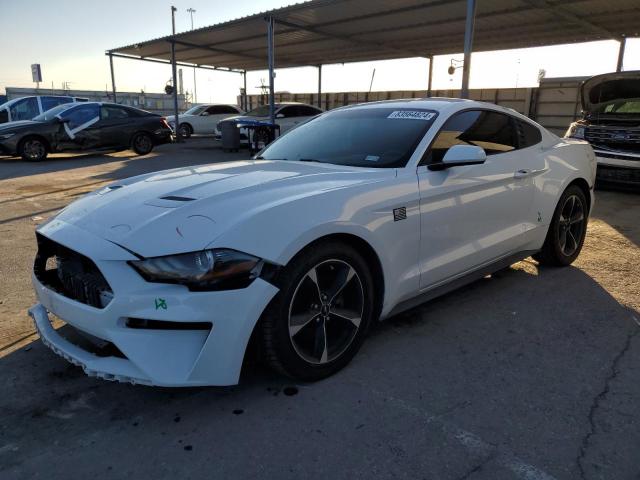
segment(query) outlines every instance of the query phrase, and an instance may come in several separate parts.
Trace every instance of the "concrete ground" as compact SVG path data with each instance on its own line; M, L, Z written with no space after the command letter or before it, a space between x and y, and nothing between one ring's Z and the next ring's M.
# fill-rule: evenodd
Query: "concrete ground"
M583 252L572 268L540 268L532 259L392 319L376 328L350 366L332 378L313 384L296 385L252 362L246 366L240 386L231 388L163 389L110 383L86 377L83 372L52 353L38 341L25 311L34 301L29 276L35 251L34 226L80 195L115 179L165 168L241 158L243 154L224 154L208 139L193 139L183 146L165 145L146 157L133 157L128 153L53 158L35 165L12 159L0 160L0 467L1 479L135 478L248 478L567 479L639 479L640 471L640 195L600 191Z

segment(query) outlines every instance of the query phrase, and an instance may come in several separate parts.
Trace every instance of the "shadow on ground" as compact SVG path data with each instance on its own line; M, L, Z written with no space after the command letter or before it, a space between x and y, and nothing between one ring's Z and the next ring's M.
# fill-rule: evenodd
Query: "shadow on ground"
M152 478L486 478L632 478L640 472L640 411L636 408L640 393L637 377L640 367L640 329L632 317L640 315L623 307L587 275L577 268L538 269L534 262L525 262L391 319L375 328L354 362L336 376L315 384L297 385L253 363L247 365L238 387L169 390L104 382L89 378L37 342L0 359L0 476L5 479L33 477L46 471L46 478L121 478L141 475Z

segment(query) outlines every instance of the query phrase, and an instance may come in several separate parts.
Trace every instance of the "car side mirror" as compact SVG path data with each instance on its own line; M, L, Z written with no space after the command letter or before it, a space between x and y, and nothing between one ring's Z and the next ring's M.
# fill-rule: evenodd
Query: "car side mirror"
M201 116L209 116L209 113L205 111L205 112L202 113Z
M428 165L429 170L442 170L458 166L462 166L482 164L487 160L486 152L481 147L473 145L454 145L447 150L441 163L440 162Z
M282 118L285 118L285 115L281 113L279 113L274 117L280 119Z
M70 119L68 118L62 118L58 117L59 124L60 123L69 123Z

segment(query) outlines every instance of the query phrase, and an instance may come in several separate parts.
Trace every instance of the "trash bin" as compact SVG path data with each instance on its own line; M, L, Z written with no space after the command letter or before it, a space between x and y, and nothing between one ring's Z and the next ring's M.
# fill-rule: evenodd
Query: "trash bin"
M221 133L221 137L222 147L223 151L238 151L240 147L240 131L237 122L233 120L229 121L224 121L220 122L219 126Z

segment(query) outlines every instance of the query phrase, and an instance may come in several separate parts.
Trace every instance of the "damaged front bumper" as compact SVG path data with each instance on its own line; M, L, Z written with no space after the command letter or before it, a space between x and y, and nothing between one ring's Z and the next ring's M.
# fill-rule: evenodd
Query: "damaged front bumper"
M34 269L32 281L38 302L29 312L42 341L57 354L83 368L88 375L108 380L168 387L191 386L224 386L238 383L247 343L261 314L279 289L258 277L248 287L236 290L193 292L181 285L155 283L144 280L127 262L136 257L120 247L77 227L58 220L38 233L92 261L112 288L112 296L99 306L90 295L74 298L49 283L46 276ZM51 325L50 314L66 322L70 329L112 345L115 355L100 356L63 335L66 329L57 331ZM95 284L95 275L87 278L75 277L77 291L86 291Z

